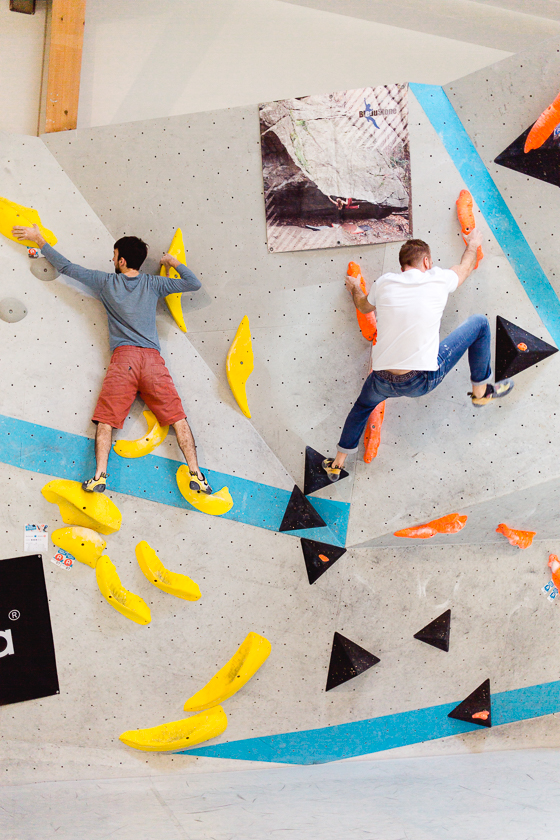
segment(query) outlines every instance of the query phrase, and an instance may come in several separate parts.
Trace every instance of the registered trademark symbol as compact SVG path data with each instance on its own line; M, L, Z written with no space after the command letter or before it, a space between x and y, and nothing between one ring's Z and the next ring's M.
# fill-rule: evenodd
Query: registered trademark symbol
M10 620L16 620L20 618L20 614L19 610L15 609L9 612L9 616Z

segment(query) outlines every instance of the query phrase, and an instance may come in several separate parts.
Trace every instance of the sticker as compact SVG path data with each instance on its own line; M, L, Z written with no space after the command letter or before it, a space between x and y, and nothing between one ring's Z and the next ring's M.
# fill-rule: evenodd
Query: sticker
M56 554L51 558L51 562L60 567L66 570L68 570L74 566L75 559L72 555L64 550L59 548Z
M547 596L548 600L552 602L555 601L558 595L558 589L551 579L541 590L543 594Z
M26 524L24 527L24 550L33 553L39 553L48 551L49 546L48 529L48 524Z

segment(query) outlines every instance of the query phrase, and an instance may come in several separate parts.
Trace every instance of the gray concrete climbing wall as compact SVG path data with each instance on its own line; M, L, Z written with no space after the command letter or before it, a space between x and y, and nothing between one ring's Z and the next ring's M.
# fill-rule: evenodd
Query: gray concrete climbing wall
M142 629L111 610L98 593L91 570L81 566L66 574L45 561L62 689L62 696L0 709L0 720L12 781L129 776L224 767L218 759L135 754L117 742L120 731L180 718L184 700L222 665L250 629L269 637L274 652L256 678L225 705L231 723L217 743L343 723L461 700L488 675L496 692L558 680L549 652L559 609L539 592L548 579L546 561L560 536L551 510L558 488L557 446L552 431L558 409L556 356L518 376L511 400L477 412L469 405L466 361L429 399L388 404L378 458L369 466L357 460L352 480L326 492L352 504L347 553L310 588L297 539L119 494L113 496L123 513L123 529L107 541L124 583L151 603L153 624ZM164 354L181 384L207 466L285 488L302 479L304 445L332 453L344 418L367 372L368 351L342 283L348 259L360 262L368 279L396 265L397 245L277 255L266 250L257 108L242 108L49 136L32 147L4 137L3 151L14 159L1 193L44 209L44 220L58 234L60 250L73 259L101 268L111 254L112 239L129 232L143 236L152 246L149 268L169 243L176 225L183 228L189 264L202 279L204 291L184 301L188 335L179 334L164 309L158 316ZM64 281L44 282L29 274L27 258L17 244L1 242L8 269L5 296L22 296L30 313L16 325L1 324L7 340L1 413L79 434L88 434L88 419L107 360L106 333L99 304ZM464 183L417 101L410 100L415 235L431 241L438 263L451 266L461 255L461 244L454 203ZM505 317L548 341L552 341L509 264L479 215L486 255L477 274L450 301L442 327L447 333L473 311ZM560 744L557 718L545 717L400 748L393 755L418 755ZM21 553L21 531L25 521L61 522L38 492L48 476L2 465L0 473L12 492L4 501L3 557ZM146 538L170 567L194 577L204 594L197 604L178 602L150 588L134 561L134 544ZM223 363L235 329L244 314L250 318L256 362L248 388L252 422L243 419L228 391ZM326 694L323 688L335 629L372 651L382 660L366 674ZM433 544L394 544L393 530L453 511L469 513L469 526L453 539L437 538ZM419 643L412 635L448 607L453 611L452 646L448 655ZM499 520L524 516L510 524L537 529L537 541L523 554L494 533ZM142 429L137 405L123 432L132 438ZM158 454L177 458L172 440ZM552 239L543 244L552 260Z

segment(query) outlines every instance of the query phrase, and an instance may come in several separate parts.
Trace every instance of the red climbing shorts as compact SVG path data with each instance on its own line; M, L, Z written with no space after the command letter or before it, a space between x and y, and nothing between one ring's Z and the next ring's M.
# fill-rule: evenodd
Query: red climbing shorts
M119 346L114 351L101 390L92 420L109 425L120 430L138 393L147 406L154 414L161 425L170 425L187 417L172 379L159 352L155 349L132 346Z

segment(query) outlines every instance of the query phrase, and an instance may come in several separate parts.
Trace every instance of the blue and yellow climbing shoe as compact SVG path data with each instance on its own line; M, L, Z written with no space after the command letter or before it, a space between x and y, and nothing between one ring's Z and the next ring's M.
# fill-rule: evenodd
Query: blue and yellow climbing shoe
M487 384L485 394L481 397L475 397L473 392L469 392L473 405L480 407L485 405L492 401L492 400L500 398L510 393L513 388L515 383L512 379L505 379L498 382L493 385L489 383Z
M106 488L107 473L101 473L100 477L97 479L94 477L83 482L82 485L82 489L88 492L96 492L100 493L104 492Z
M196 472L191 471L187 464L189 472L189 488L193 491L210 495L212 494L212 490L207 481L207 480L202 471Z

